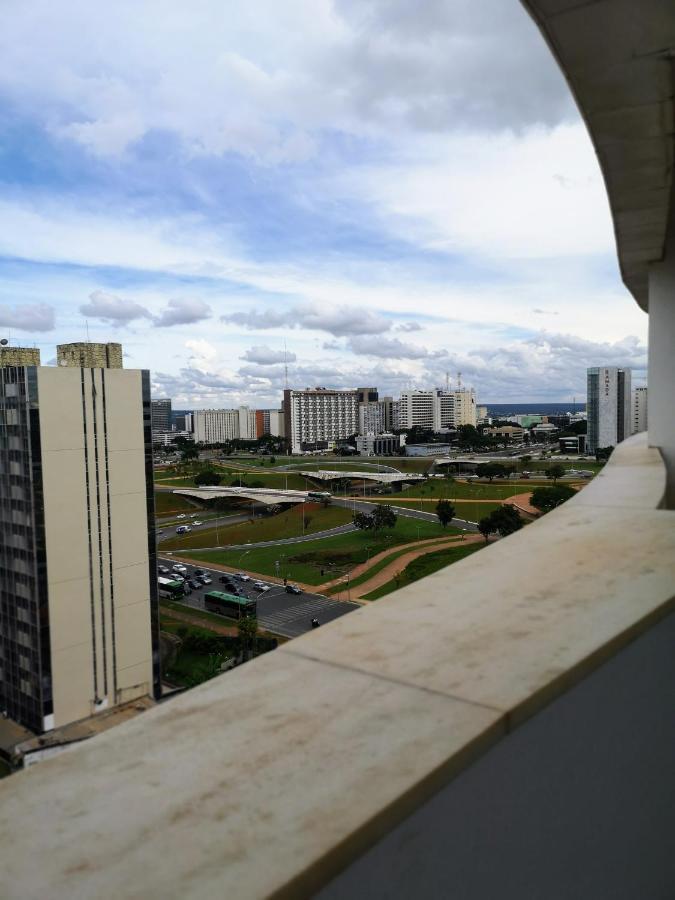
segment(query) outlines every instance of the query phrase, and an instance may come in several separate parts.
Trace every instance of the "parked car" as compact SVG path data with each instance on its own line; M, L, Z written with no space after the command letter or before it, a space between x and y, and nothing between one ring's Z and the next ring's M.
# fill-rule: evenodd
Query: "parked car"
M302 593L301 589L296 585L290 583L285 586L285 590L287 593L294 594L298 595Z

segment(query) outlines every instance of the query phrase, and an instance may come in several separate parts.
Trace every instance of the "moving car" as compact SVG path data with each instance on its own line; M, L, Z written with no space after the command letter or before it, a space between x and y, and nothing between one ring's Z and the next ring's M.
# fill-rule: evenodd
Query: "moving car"
M187 583L189 584L192 589L201 589L203 585L200 581L195 578L190 578Z
M181 525L176 528L176 534L182 534L187 533L191 531L191 526L187 525Z
M193 571L193 575L196 576L200 576L205 574L205 571L200 568L194 568Z
M179 514L175 517L178 519L184 519L187 517L186 514Z
M167 566L161 565L160 564L157 568L158 572L163 575L169 574L170 570Z
M201 526L203 523L200 521L194 521L193 524L195 526Z
M241 581L246 582L251 581L251 580L250 576L244 573L235 573L233 577Z
M185 574L187 571L187 569L185 565L178 563L172 566L173 571Z
M301 589L296 585L288 583L285 587L285 592L298 595L302 593Z
M206 574L202 574L200 575L196 575L197 580L202 584L205 585L210 584L212 583L212 579Z
M262 592L268 591L271 588L266 584L260 581L253 581L252 585L257 591Z

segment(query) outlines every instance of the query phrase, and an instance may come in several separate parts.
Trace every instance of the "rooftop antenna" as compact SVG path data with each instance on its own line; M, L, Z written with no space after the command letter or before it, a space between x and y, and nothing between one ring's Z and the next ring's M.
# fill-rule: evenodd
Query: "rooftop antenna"
M89 329L88 324L88 319L85 319L86 335L86 344L90 343Z
M450 388L450 376L448 371L446 371L445 376L445 381L446 393L449 392Z
M284 341L284 370L285 384L285 388L287 391L289 387L288 378L288 366L287 347L285 339Z
M462 387L461 382L461 372L457 372L457 390L461 390Z

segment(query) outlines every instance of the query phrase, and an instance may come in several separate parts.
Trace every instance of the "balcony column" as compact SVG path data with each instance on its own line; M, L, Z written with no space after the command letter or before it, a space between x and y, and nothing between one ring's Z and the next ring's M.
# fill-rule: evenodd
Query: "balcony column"
M649 350L648 373L648 433L650 446L659 448L666 464L668 477L667 503L669 508L675 508L675 223L671 223L662 262L651 265L649 280Z

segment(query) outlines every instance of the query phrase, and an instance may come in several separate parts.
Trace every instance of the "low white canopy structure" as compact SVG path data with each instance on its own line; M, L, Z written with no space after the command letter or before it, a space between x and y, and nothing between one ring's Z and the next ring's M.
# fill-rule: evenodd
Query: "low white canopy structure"
M201 488L187 489L176 489L172 493L201 500L208 500L220 497L247 499L267 505L274 505L284 503L303 503L312 498L309 492L278 489L212 486L206 486Z
M387 484L406 482L412 482L424 480L424 476L416 473L391 472L345 471L318 470L316 471L299 471L301 476L323 481L335 481L343 479L356 480L369 480Z

